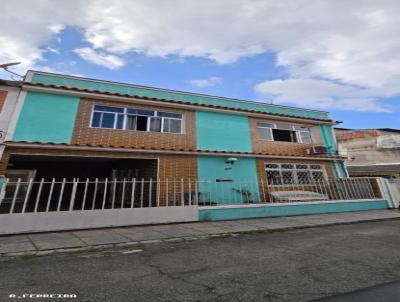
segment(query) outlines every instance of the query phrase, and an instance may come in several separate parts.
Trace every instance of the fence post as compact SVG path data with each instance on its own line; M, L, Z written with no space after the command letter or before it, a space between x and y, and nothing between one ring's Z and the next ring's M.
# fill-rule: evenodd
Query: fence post
M198 187L198 183L196 179L195 180L194 184L195 186L195 205L198 205L199 203L198 199L199 197Z
M71 194L70 204L69 211L73 211L75 203L76 192L78 183L79 183L79 178L75 179L74 177L73 180L73 186Z
M115 207L115 199L116 189L117 181L115 177L113 180L112 198L112 207L110 208L114 209Z
M152 187L153 183L152 182L152 178L150 178L149 181L149 202L148 207L152 207Z
M188 196L189 200L189 206L193 205L192 204L192 196L191 183L189 178L188 183L189 198Z
M89 178L87 178L85 184L83 197L82 201L82 205L81 210L84 210L86 206L86 201L87 193L89 182Z
M105 209L106 198L107 194L108 182L108 178L105 178L104 185L104 192L103 196L102 209Z
M29 197L33 182L33 178L30 178L26 194L23 204L23 207L21 213L25 213L26 208Z
M17 199L20 186L21 180L19 177L18 179L15 191L14 193L12 202L10 210L10 214L14 212L15 202L16 204L16 199Z
M160 193L161 186L161 182L160 178L158 178L157 185L156 200L156 206L159 207L160 207L160 197L161 191Z
M97 197L98 181L98 178L95 178L95 182L93 194L92 206L92 210L96 209L95 208L96 201Z
M181 206L185 206L184 195L184 181L185 180L181 179Z
M140 201L140 208L143 208L143 204L144 190L144 178L142 178L141 181L141 186Z
M166 206L169 206L169 195L168 197L169 193L169 189L168 184L169 186L168 179L166 179L165 192L166 190L166 203L165 201Z
M131 199L131 208L134 208L135 196L136 183L136 179L134 177L132 180L132 184Z
M263 178L260 178L261 188L262 190L263 202L267 202L266 198L265 189L264 183L262 179Z
M122 189L121 204L121 209L124 208L125 198L125 192L126 182L126 178L123 178Z
M53 178L52 181L50 189L48 198L46 206L46 210L44 211L49 212L50 205L53 191L55 182L55 178Z
M63 178L61 186L60 194L57 207L57 212L60 211L61 207L62 199L65 185L66 179L67 178Z
M44 178L42 178L40 183L38 191L36 200L35 205L34 212L37 212L40 200L41 193L44 181Z
M176 206L176 179L173 179L173 198L174 206Z

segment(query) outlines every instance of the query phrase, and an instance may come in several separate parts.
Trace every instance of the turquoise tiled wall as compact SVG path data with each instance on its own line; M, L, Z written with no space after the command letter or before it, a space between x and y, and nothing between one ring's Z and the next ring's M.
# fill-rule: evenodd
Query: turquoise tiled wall
M246 190L250 192L249 200L258 200L260 199L256 168L256 162L255 158L247 158L239 157L237 161L233 164L227 164L225 160L229 157L221 156L198 156L198 178L201 182L199 187L199 191L204 193L205 198L211 198L210 202L227 203L243 203L245 197L236 191L239 190ZM231 182L216 182L216 179L231 180Z
M196 111L196 132L197 148L201 150L237 151L244 152L252 152L252 146L248 118L244 116L216 113L212 112Z
M372 200L370 201L348 202L340 202L330 203L324 202L317 204L281 205L253 207L224 208L206 209L199 208L199 221L225 220L264 217L289 216L312 214L319 214L337 212L362 211L367 210L388 209L388 204L386 200Z
M22 109L19 116L13 137L13 141L47 142L62 143L70 143L72 136L80 98L72 96L28 91Z

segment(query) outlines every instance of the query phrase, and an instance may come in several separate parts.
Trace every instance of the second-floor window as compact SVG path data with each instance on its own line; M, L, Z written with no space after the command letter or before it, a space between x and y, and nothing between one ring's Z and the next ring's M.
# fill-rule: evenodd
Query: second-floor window
M183 114L179 113L155 111L149 110L113 107L108 106L96 105L93 108L92 117L90 126L96 128L102 128L117 129L141 131L145 131L169 133L183 133Z
M311 133L310 128L307 127L288 124L278 123L270 123L258 122L257 127L258 137L263 140L276 141L296 142L309 144L313 143L313 141Z

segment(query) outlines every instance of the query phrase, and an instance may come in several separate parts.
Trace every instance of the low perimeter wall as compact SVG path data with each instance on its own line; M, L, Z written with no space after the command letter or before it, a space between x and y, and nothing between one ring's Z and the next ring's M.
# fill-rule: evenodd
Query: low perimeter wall
M336 201L312 202L307 202L284 204L273 204L263 205L259 204L255 205L235 205L219 206L199 207L199 221L231 220L236 219L269 217L301 215L356 211L370 210L385 209L389 208L387 201L378 199L380 200L358 200Z
M151 224L198 221L198 206L171 206L169 207L147 208L121 209L93 210L78 211L44 212L0 215L0 235L9 234L51 231L112 227Z
M0 235L23 233L99 228L140 225L200 221L207 221L226 220L267 217L300 215L355 211L385 209L390 207L389 203L383 199L363 200L340 201L308 202L281 204L255 204L200 207L196 206L175 206L152 208L118 209L52 212L22 213L6 214L0 215Z

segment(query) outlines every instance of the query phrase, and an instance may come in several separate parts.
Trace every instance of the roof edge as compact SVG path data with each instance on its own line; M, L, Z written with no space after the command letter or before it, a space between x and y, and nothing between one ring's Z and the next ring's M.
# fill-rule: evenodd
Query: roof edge
M339 124L342 122L330 119L323 119L307 117L291 114L283 114L271 112L267 112L242 108L238 108L218 105L213 105L190 102L179 101L170 99L165 99L152 97L133 95L129 95L118 93L105 92L96 90L85 89L47 84L26 82L24 87L31 87L35 88L39 87L45 89L51 89L73 91L84 93L113 96L117 97L141 99L153 101L171 103L205 108L218 109L252 113L274 116L279 117L285 117L291 119L298 119L306 121L315 121L328 124L335 125Z
M202 96L217 99L221 99L239 102L270 106L282 108L297 109L307 111L325 113L329 114L331 112L322 110L311 109L300 107L280 105L266 103L248 100L212 95L176 90L142 85L125 83L107 80L95 79L93 78L68 75L57 73L46 72L35 70L27 70L27 75L30 71L32 73L36 73L61 77L64 77L74 79L79 79L93 81L101 83L107 83L114 84L122 86L130 87L134 87L152 90L156 90L160 91L177 93L185 95Z

